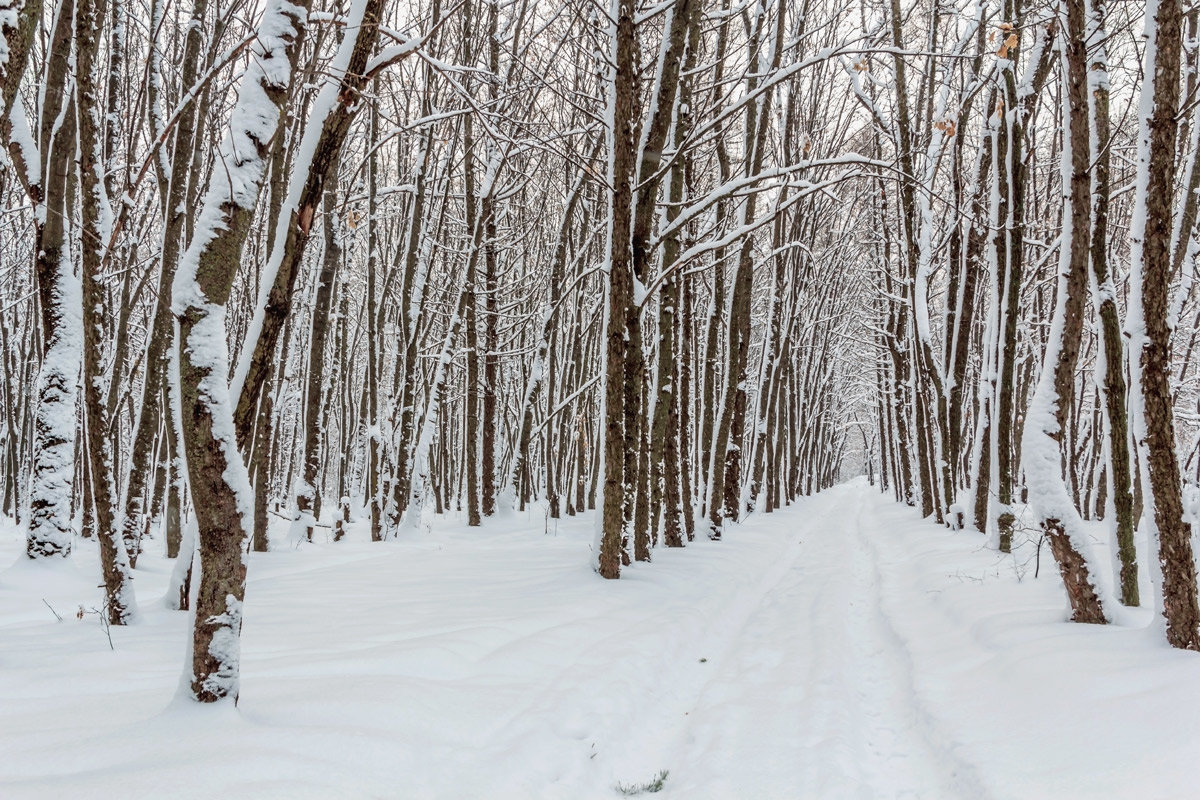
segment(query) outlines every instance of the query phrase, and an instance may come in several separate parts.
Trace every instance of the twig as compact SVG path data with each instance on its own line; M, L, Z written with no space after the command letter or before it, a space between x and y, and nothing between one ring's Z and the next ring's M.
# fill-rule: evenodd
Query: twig
M106 602L103 610L93 607L90 609L86 609L80 604L77 618L81 620L85 613L97 614L100 619L108 640L110 650L115 651L115 647L111 635L111 626L108 619L107 610L107 604Z
M48 602L44 597L43 602L52 612L59 622L63 622L63 618Z

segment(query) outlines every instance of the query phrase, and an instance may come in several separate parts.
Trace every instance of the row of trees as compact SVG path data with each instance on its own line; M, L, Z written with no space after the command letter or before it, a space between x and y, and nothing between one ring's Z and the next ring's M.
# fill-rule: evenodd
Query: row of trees
M900 5L892 5L892 43L897 49L883 82L896 91L879 99L875 80L856 82L855 91L876 122L884 150L901 166L892 191L881 181L883 236L875 244L875 260L888 288L879 306L879 428L883 431L882 474L900 500L920 505L925 515L990 532L1001 552L1012 552L1028 531L1047 542L1060 570L1076 622L1103 623L1142 601L1149 578L1152 604L1162 611L1170 644L1200 650L1200 620L1191 540L1196 477L1195 392L1196 297L1193 288L1197 211L1197 50L1192 43L1200 11L1170 0L1111 10L1101 0L1069 0L1041 6L1006 0L961 14L929 8L925 56L906 59L917 43L905 34ZM916 63L918 88L906 89L907 67ZM1111 573L1097 544L1111 547Z
M1019 546L1022 491L1060 566L1077 620L1105 621L1111 596L1139 603L1138 520L1143 558L1160 564L1169 641L1196 647L1195 568L1181 470L1200 470L1171 414L1194 403L1191 318L1197 182L1196 49L1185 49L1179 0L1158 2L1143 19L1082 0L972 5L685 0L652 3L349 0L211 4L206 0L0 0L4 217L0 217L3 512L21 517L31 559L67 556L79 534L99 541L110 623L134 619L136 562L153 538L178 562L171 601L195 614L190 690L202 702L236 696L246 551L267 549L269 516L289 517L295 536L340 538L358 513L376 541L403 536L430 513L463 512L469 525L538 499L552 518L596 508L596 570L605 577L701 535L717 539L745 513L774 510L861 467L929 517L992 532L1001 551ZM1093 558L1089 518L1109 521L1118 571L1113 590ZM1129 56L1144 51L1145 81Z
M713 536L759 501L769 510L835 481L851 434L867 437L869 388L837 352L863 336L863 276L826 265L853 258L859 237L854 217L838 214L872 159L844 155L856 128L851 105L839 92L842 11L771 4L753 10L688 1L654 6L469 1L406 5L382 2L226 4L74 0L8 3L0 14L5 40L3 306L4 511L22 518L30 558L67 556L79 530L100 543L110 623L134 620L136 562L153 538L178 562L171 602L195 612L190 688L199 701L236 697L246 550L267 548L270 515L290 517L294 535L339 537L360 512L375 541L402 536L430 512L463 511L469 524L539 499L551 517L599 508L598 572L608 578L660 547Z

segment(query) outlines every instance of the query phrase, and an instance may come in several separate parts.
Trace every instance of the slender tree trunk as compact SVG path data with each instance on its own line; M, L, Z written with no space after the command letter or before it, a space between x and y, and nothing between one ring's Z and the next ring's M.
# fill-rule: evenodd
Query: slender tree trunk
M335 185L325 188L323 203L323 228L324 250L313 309L309 343L309 364L304 400L301 407L303 423L302 453L301 460L303 467L302 479L295 496L300 523L304 526L307 540L312 542L313 530L321 514L321 495L317 482L324 454L320 438L326 422L323 412L322 393L326 378L325 353L333 296L333 290L342 256L342 251L338 229ZM336 177L337 159L329 167L330 174Z
M633 203L632 184L636 170L634 132L636 49L633 3L629 0L614 0L611 10L614 22L610 48L614 71L608 99L613 128L609 133L609 179L613 188L610 203L608 254L608 306L606 328L603 458L604 485L597 557L598 573L606 579L619 578L622 558L622 541L626 528L625 499L632 476L626 473L625 449L627 445L624 383L627 379L627 354L626 321L634 304L631 235Z
M1088 77L1093 129L1097 149L1092 172L1092 202L1091 263L1094 280L1093 295L1101 333L1102 391L1108 459L1105 473L1110 477L1118 548L1120 590L1122 603L1129 606L1139 606L1138 570L1135 545L1129 421L1124 345L1116 299L1117 292L1108 267L1108 223L1110 184L1111 142L1107 64L1103 41L1091 42L1104 37L1104 13L1102 0L1091 0L1091 18L1089 44L1096 49Z
M130 560L116 525L115 511L116 501L109 431L110 422L103 383L103 341L106 333L103 313L106 297L101 273L103 260L102 245L108 234L101 221L106 199L104 192L104 166L101 158L105 116L101 100L98 70L99 35L108 12L103 0L81 0L76 12L76 77L80 163L82 307L83 311L83 405L87 467L106 595L105 612L110 624L123 625L136 614Z

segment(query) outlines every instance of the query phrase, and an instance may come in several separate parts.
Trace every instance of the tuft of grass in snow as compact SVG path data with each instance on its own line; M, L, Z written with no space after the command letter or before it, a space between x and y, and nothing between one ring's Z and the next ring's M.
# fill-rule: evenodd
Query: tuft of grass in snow
M626 784L618 783L615 787L616 791L625 796L635 796L647 793L656 793L662 790L669 775L668 770L663 769L652 780L639 784Z

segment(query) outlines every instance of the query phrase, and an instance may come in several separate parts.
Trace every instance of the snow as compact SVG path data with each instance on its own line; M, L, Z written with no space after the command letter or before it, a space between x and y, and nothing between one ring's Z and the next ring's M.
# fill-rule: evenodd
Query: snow
M403 41L399 44L392 45L381 49L377 55L373 57L364 70L364 74L369 75L416 52L422 42L420 38L410 37L403 37Z
M30 186L39 184L41 179L41 161L40 152L34 141L25 115L18 104L14 104L10 111L9 118L11 126L9 137L13 148L20 154L26 169L25 182ZM40 222L45 220L45 206L40 202L35 211Z
M7 4L0 9L0 75L8 75L7 69L10 58L10 51L7 40L8 34L5 29L15 30L18 25L21 3L17 2L11 5Z
M1200 656L1167 647L1152 628L1070 625L1060 581L1045 550L1037 579L1027 556L1005 557L985 547L984 537L928 524L859 480L730 528L724 540L658 551L652 565L633 564L618 581L599 580L589 568L590 518L547 520L541 508L508 516L481 532L445 516L395 542L371 543L365 514L340 544L322 541L249 555L240 704L211 709L173 699L189 628L185 616L156 601L168 583L172 563L148 550L138 565L142 622L112 631L113 651L96 616L73 613L98 602L96 545L83 541L69 562L29 562L16 527L0 525L0 594L0 795L5 798L196 797L614 798L616 785L642 784L666 769L662 798L1163 798L1192 796L1200 721ZM272 531L281 545L287 522Z

